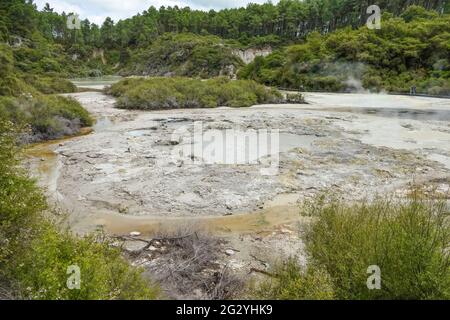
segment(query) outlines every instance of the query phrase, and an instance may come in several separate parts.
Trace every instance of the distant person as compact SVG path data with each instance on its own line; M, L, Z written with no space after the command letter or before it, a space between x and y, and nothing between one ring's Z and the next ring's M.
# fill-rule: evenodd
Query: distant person
M410 94L412 95L416 95L417 91L417 89L415 85L413 85L410 90Z

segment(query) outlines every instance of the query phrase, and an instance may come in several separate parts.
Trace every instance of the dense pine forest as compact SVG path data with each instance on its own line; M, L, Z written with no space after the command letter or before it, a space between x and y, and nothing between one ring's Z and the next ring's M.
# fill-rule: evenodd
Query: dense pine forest
M67 28L66 18L70 13L60 15L54 12L50 5L46 6L42 12L38 12L32 1L20 0L4 0L0 6L1 17L0 24L0 39L6 40L11 36L20 36L28 39L37 31L48 40L52 40L76 51L88 47L117 48L145 46L165 32L188 32L198 34L213 34L224 38L238 40L243 43L291 41L297 41L312 31L328 33L340 28L349 26L356 28L366 23L366 9L373 3L369 1L343 0L283 0L276 4L268 3L260 5L250 3L246 8L230 9L205 12L187 8L171 7L151 8L129 19L114 22L108 17L101 27L91 23L87 20L81 21L81 30L74 31ZM383 10L398 16L413 4L441 13L450 9L446 0L426 1L422 0L399 0L397 1L380 1L376 3ZM269 37L263 40L258 37Z

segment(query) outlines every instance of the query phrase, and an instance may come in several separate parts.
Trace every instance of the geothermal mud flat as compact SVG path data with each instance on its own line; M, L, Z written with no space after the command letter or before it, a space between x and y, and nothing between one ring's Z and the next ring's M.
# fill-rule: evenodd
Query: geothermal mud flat
M96 92L86 92L71 95L96 117L97 123L90 134L35 148L34 155L43 150L43 155L31 158L30 165L42 184L48 188L50 196L69 213L69 223L74 230L81 233L101 227L114 234L126 234L134 230L148 235L162 228L176 228L180 225L189 223L229 237L232 246L239 249L232 254L234 263L243 267L246 257L256 254L264 261L265 256L302 254L302 243L298 240L299 203L322 192L331 192L349 201L387 194L404 198L411 183L426 186L445 196L449 196L450 174L450 100L400 96L355 94L306 94L307 105L264 105L241 109L224 108L143 112L114 109L115 99ZM252 164L215 164L199 161L197 154L184 153L178 158L179 151L191 142L195 126L201 122L203 132L226 132L233 129L240 133L261 130L278 130L279 144L279 156L276 174L266 175L261 170L270 155L255 158Z

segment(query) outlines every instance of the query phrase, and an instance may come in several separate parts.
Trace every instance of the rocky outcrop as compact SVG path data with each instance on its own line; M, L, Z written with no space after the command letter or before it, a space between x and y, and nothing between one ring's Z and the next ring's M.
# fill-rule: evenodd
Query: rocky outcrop
M260 56L265 57L272 53L273 49L269 46L261 48L250 48L245 50L237 49L233 50L233 54L239 57L245 64L249 64L254 61L256 57Z
M234 65L229 65L222 68L219 74L219 76L225 76L230 78L231 79L235 80L237 79L236 68Z
M107 61L104 54L104 50L102 49L94 49L92 55L92 57L93 59L100 58L103 64L106 65L107 63Z

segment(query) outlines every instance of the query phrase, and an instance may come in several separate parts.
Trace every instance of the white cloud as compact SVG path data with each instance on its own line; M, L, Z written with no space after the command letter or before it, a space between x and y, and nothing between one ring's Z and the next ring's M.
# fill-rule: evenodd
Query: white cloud
M105 18L109 16L115 21L127 18L132 16L147 9L151 6L158 8L162 6L175 6L184 7L188 6L194 9L206 10L215 9L232 8L245 6L249 3L264 3L268 0L185 0L183 1L169 0L83 0L34 0L40 10L48 3L56 12L78 13L82 19L88 18L93 23L102 24Z

